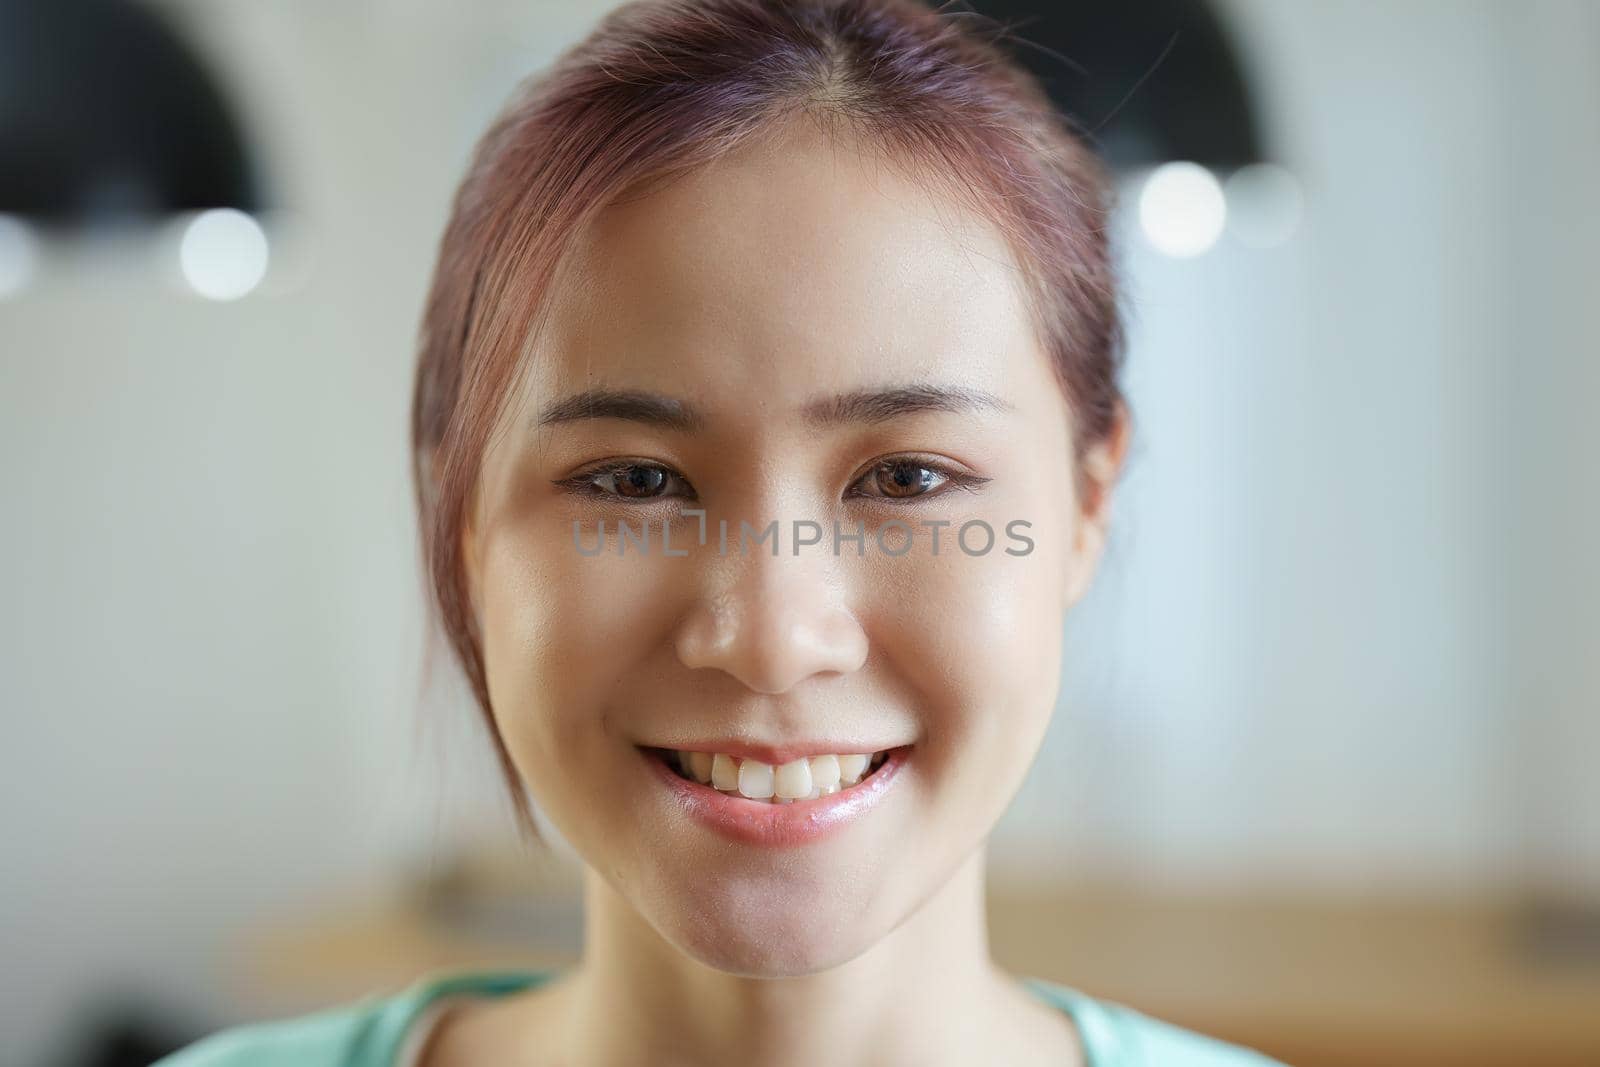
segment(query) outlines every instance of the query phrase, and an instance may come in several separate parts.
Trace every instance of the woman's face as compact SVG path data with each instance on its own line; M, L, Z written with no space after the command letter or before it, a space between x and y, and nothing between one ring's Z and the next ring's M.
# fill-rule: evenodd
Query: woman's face
M906 919L981 845L1033 761L1056 699L1063 613L1085 588L1099 552L1104 507L1088 514L1074 494L1070 414L1025 313L1014 262L997 230L873 159L814 135L796 133L743 152L644 197L610 207L564 264L547 329L487 454L466 549L492 704L503 742L542 810L589 865L671 945L718 970L771 977L815 972L854 958ZM885 789L859 808L830 797L777 807L663 776L648 748L738 753L743 745L812 755L866 753L902 746ZM593 389L637 394L628 405L562 403ZM618 538L618 522L650 527L648 550ZM755 538L776 520L779 554ZM834 524L866 541L833 540Z

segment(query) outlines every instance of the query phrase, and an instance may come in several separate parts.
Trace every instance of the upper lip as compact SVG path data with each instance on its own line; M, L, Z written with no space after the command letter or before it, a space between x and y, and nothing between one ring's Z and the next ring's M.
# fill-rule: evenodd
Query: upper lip
M892 743L888 744L855 740L804 741L775 745L728 740L700 740L679 742L669 745L647 745L642 747L660 748L689 752L720 753L741 759L751 759L777 766L799 759L822 755L872 754L904 746Z

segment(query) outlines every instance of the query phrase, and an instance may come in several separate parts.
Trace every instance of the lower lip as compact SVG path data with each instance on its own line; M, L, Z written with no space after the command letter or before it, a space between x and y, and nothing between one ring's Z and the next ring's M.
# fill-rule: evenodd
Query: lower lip
M738 842L765 847L792 847L817 841L866 815L890 792L906 759L909 746L892 749L872 774L844 790L825 796L782 804L727 795L707 785L683 778L654 753L641 747L636 749L670 791L679 808L698 823Z

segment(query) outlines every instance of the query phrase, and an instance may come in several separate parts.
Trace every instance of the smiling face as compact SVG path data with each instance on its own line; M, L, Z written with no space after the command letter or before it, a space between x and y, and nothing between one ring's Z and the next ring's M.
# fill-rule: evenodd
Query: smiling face
M998 231L868 155L811 133L774 137L647 195L609 207L563 265L546 328L486 455L466 553L493 712L507 751L545 814L587 863L667 941L712 968L768 976L808 973L851 960L902 922L979 846L1014 795L1037 751L1056 698L1064 611L1084 590L1099 554L1103 511L1086 514L1074 492L1071 415L1025 312L1016 264ZM818 837L757 844L697 817L683 790L701 790L723 807L755 805L662 776L645 749L690 747L734 753L740 746L858 753L909 745L877 801ZM873 534L892 519L912 528L914 545L897 556L881 550ZM652 526L650 551L617 553L617 522ZM781 545L737 548L741 520L758 531L777 519ZM795 550L789 537L796 519L820 524L822 543ZM562 403L596 390L627 394L622 403ZM703 546L683 509L705 509L709 536ZM847 534L864 525L867 545L831 541L835 521ZM961 549L955 532L973 519L988 523L994 545L974 526ZM661 551L659 528L671 518L673 553ZM905 532L893 529L882 543L899 553ZM715 531L724 518L731 535L723 552Z

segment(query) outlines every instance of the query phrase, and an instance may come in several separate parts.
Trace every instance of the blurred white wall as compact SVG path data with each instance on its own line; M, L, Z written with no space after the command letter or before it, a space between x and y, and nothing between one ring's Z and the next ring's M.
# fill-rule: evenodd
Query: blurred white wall
M1077 874L1198 885L1475 888L1508 884L1522 874L1600 886L1596 632L1597 481L1596 259L1600 8L1583 0L1319 3L1314 0L1229 0L1275 145L1306 187L1307 215L1293 242L1267 251L1224 240L1198 260L1164 261L1124 225L1135 320L1129 382L1142 430L1105 572L1070 624L1062 708L1040 760L996 840L996 864ZM419 722L420 593L405 455L412 341L437 237L471 143L513 82L581 34L598 8L577 4L273 4L167 3L211 56L259 136L274 184L298 215L267 288L233 304L185 297L149 266L88 267L53 249L35 286L0 305L0 589L0 698L8 740L0 793L4 1052L23 1063L91 992L118 977L205 1009L225 1002L227 938L252 919L438 855L441 840L507 831L492 776L458 697Z
M1505 477L1494 493L1502 500L1503 555L1492 569L1507 586L1501 644L1511 667L1504 696L1508 753L1514 765L1517 854L1522 868L1537 882L1600 894L1600 551L1600 262L1600 3L1569 0L1506 11L1504 44L1524 60L1509 74L1502 116L1509 132L1501 159L1515 173L1515 210L1501 217L1504 312L1498 382L1506 415L1502 437Z
M301 904L320 890L380 875L408 856L430 857L432 841L485 795L470 733L431 735L417 723L421 602L406 456L407 416L414 333L439 231L472 140L519 73L546 63L592 14L565 2L476 9L228 2L172 4L257 133L275 189L302 218L283 252L296 261L257 293L223 305L184 295L130 244L96 261L87 249L47 249L39 280L22 297L0 302L1 565L0 702L6 718L6 773L0 777L0 960L0 1062L38 1063L31 1052L96 990L116 985L184 997L200 1012L226 1004L229 972L217 952L250 918Z
M1293 3L1235 0L1223 6L1247 55L1272 145L1305 186L1306 219L1289 246L1259 251L1226 239L1199 260L1168 260L1128 233L1134 320L1129 382L1145 436L1125 483L1121 530L1094 606L1074 620L1060 726L1024 799L1040 830L1050 818L1082 846L1067 866L1189 881L1416 889L1508 885L1527 872L1573 885L1600 885L1600 787L1591 773L1600 686L1583 653L1595 650L1593 535L1600 484L1588 471L1600 441L1579 414L1594 394L1597 133L1599 8L1589 3ZM1019 842L1018 859L1063 856Z

